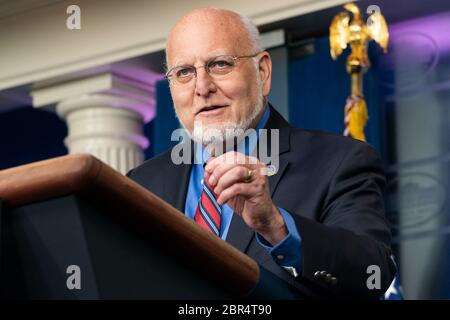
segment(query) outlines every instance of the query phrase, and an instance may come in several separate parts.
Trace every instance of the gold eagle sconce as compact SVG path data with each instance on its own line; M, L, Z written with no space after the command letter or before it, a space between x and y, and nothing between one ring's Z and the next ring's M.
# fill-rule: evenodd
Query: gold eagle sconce
M362 16L358 7L352 3L348 3L344 7L347 11L341 12L335 16L330 26L330 52L334 61L346 49L348 44L350 44L351 52L347 59L346 68L351 77L351 93L346 102L344 122L345 127L344 131L344 135L352 137L359 140L366 141L364 130L366 124L368 120L368 113L366 104L363 93L363 76L370 66L370 62L367 52L368 41L373 40L381 46L386 54L387 53L389 34L387 25L385 19L379 10L375 10L367 19L367 24L362 20ZM351 18L349 12L354 16Z

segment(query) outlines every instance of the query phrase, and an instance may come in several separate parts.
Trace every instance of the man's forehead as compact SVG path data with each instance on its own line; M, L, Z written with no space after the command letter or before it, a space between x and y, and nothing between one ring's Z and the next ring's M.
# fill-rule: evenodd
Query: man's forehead
M176 22L175 27L180 26L184 27L191 24L199 24L203 25L206 23L210 24L211 23L215 24L219 26L225 26L231 24L237 24L241 23L241 17L236 13L228 10L215 8L198 8L200 9L195 9L187 13Z
M189 15L182 17L170 32L166 51L170 60L170 64L174 65L185 60L194 61L206 60L218 55L225 54L237 55L238 54L247 54L247 47L251 47L249 40L248 32L242 22L234 13L224 12L220 10L207 11L201 10ZM208 13L203 15L199 12Z
M200 38L193 39L191 43L188 42L183 45L177 45L176 41L169 46L167 52L170 65L188 64L186 63L193 64L199 62L204 62L221 55L241 55L252 54L249 52L250 45L245 43L242 39L226 39L214 41L212 42L205 38L199 37Z
M193 44L206 46L211 45L213 46L218 44L229 45L233 45L248 41L247 31L240 26L230 24L226 26L212 22L202 24L191 24L179 27L173 30L169 36L168 43L169 46L180 47L184 46L189 47Z
M202 54L194 54L189 52L183 53L175 53L171 62L171 64L176 65L189 64L193 64L197 62L205 62L212 59L222 55L237 55L234 49L219 49L211 51L205 52Z

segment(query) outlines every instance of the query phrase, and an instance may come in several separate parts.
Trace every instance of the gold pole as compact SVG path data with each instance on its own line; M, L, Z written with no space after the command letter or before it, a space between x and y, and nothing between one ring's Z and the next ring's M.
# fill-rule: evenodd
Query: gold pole
M370 66L370 62L367 53L367 44L371 39L375 40L387 53L387 48L389 35L385 19L380 12L375 12L369 16L370 23L365 24L359 9L354 3L348 3L343 7L353 15L352 20L348 12L341 12L335 16L330 27L330 52L333 59L336 59L350 44L351 53L348 57L346 67L351 79L350 95L347 100L345 108L344 125L345 125L344 134L360 140L365 141L364 129L368 120L367 106L364 100L363 89L363 76Z
M363 96L363 77L362 72L354 72L352 73L351 74L351 95L354 96Z

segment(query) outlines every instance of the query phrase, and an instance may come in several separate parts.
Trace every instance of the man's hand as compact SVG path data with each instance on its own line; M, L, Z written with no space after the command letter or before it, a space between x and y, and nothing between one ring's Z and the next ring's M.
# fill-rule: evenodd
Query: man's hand
M273 204L270 193L266 165L254 157L249 157L237 152L228 152L218 157L212 158L208 162L205 168L205 177L214 189L219 205L228 204L235 212L241 216L246 224L257 232L273 245L275 245L286 237L288 233L284 220L276 206Z

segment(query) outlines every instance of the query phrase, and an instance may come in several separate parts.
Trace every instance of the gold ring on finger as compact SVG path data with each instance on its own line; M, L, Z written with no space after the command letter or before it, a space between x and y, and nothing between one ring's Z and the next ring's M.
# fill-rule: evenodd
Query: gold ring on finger
M248 170L246 179L244 180L247 182L251 181L253 176L253 172L254 174L253 170Z

